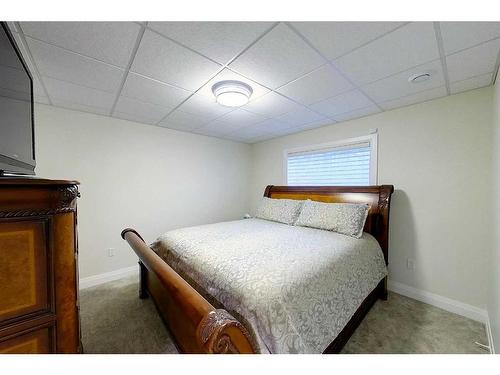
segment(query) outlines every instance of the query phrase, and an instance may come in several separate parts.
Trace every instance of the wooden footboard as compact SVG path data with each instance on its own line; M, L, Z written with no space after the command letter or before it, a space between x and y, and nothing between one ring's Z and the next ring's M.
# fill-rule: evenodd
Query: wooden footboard
M135 230L129 228L122 231L121 235L130 245L140 259L141 277L140 297L145 298L148 294L152 297L164 320L175 340L179 351L183 353L256 353L247 331L243 325L225 310L215 308L180 276L149 247Z
M160 313L171 333L180 352L185 353L257 353L258 351L244 326L225 310L215 308L147 245L139 234L134 229L124 229L121 235L128 242L139 258L141 282L139 294L141 298L152 297ZM389 218L391 196L394 190L392 185L380 186L334 187L304 187L268 186L264 192L265 197L280 199L310 199L318 201L336 203L366 203L370 207L364 230L374 236L380 244L386 263L388 263ZM324 353L339 353L369 310L378 298L387 299L386 279L383 279L379 284L367 297L341 332L324 351Z

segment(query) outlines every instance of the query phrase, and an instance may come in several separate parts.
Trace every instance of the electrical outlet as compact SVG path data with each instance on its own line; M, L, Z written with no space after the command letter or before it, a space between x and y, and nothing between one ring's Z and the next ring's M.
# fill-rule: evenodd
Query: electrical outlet
M407 269L412 270L416 269L415 268L415 260L411 258L408 258L407 261Z
M113 248L109 248L108 251L108 256L111 257L115 256L115 249Z

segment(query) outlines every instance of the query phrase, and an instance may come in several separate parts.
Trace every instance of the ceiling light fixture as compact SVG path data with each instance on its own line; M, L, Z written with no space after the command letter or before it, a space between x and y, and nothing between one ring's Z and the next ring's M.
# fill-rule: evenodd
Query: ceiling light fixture
M240 107L248 102L253 92L252 88L247 84L243 82L232 80L228 80L226 81L222 81L217 83L212 86L212 91L215 96L217 103L218 103L224 106L233 107Z
M408 78L408 82L413 83L419 83L424 82L430 79L431 78L431 74L429 73L420 73L412 75Z

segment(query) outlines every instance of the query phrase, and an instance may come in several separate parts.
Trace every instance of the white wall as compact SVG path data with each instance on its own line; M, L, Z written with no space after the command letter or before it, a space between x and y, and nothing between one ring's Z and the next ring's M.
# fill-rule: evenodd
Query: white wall
M249 190L249 175L252 151L248 145L100 116L41 105L36 105L36 172L39 177L63 179L75 179L81 182L81 197L78 201L78 220L80 267L80 277L99 274L135 265L137 260L134 253L120 236L121 230L126 227L132 227L138 230L147 241L152 241L160 234L173 228L240 218L247 211ZM116 248L115 257L108 257L107 248Z
M486 88L276 139L251 146L95 115L40 105L36 106L37 175L41 177L76 179L80 181L79 222L80 275L86 277L134 265L137 259L120 236L121 229L128 226L135 228L150 242L161 233L173 228L239 218L259 201L267 184L283 184L283 149L338 140L367 134L375 128L379 133L379 153L378 184L395 184L391 217L390 250L390 276L391 280L482 308L488 303L490 317L499 335L499 302L498 287L487 296L486 284L499 285L498 264L500 257L498 237L495 256L496 272L489 278L487 271L491 245L491 161L492 149L491 134L493 89ZM500 135L499 115L500 91L496 85L496 141ZM412 271L406 269L407 258L415 258L416 268ZM109 247L117 249L114 257L106 256ZM498 191L500 168L496 163ZM498 199L496 213L500 212Z
M252 203L254 209L267 184L285 184L283 173L283 150L288 148L328 142L368 134L375 128L379 131L378 184L393 184L396 188L391 209L389 267L391 280L482 308L486 306L487 258L491 244L491 223L490 219L491 201L490 179L491 167L491 120L492 88L485 88L325 127L256 144L253 148ZM416 259L415 270L411 271L406 268L407 258Z
M493 208L494 242L492 248L492 254L490 264L490 271L488 303L488 312L490 320L492 337L495 347L496 352L500 354L500 84L498 76L494 87L493 106L493 137L494 141L493 148L493 188L494 210Z

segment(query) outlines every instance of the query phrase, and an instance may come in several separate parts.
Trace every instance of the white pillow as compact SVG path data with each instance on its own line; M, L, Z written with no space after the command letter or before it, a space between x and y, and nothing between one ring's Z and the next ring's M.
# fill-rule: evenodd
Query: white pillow
M369 208L369 204L333 203L326 203L308 200L303 203L302 209L295 225L300 226L310 227L332 231L357 238L361 237L368 214Z
M256 217L267 220L279 222L290 225L294 224L298 217L304 200L282 199L273 199L265 197L264 196L257 210Z

